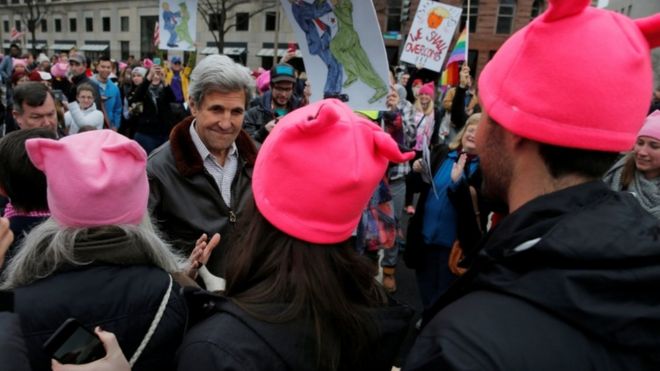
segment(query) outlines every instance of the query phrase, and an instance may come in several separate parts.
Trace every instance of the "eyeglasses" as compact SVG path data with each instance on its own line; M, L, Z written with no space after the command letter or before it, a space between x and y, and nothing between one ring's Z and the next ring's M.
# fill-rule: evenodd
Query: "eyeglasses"
M293 91L293 87L282 87L275 85L272 88L274 92L275 90L284 93L290 93Z

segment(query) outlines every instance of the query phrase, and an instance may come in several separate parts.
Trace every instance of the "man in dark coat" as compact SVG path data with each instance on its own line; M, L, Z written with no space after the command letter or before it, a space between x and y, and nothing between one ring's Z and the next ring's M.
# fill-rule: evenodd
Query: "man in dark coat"
M552 0L548 11L510 38L481 73L479 90L484 114L476 139L484 180L484 195L507 204L510 212L481 242L481 250L470 270L426 313L422 330L406 362L404 370L660 370L660 297L656 294L660 283L660 227L655 219L640 207L632 194L612 192L599 179L621 152L630 149L645 118L652 81L649 47L660 45L660 15L635 22L621 15L589 7L589 0ZM570 71L543 65L551 59L581 61ZM622 88L616 96L598 87L603 85ZM550 87L560 85L562 91Z
M192 116L176 125L170 134L169 141L151 153L147 168L150 186L149 208L154 220L169 242L178 250L188 255L195 246L195 241L204 233L209 236L219 232L222 237L221 245L213 252L207 265L212 274L221 276L222 244L229 242L236 223L242 218L244 207L251 198L251 176L256 154L256 148L247 133L242 130L244 113L247 105L252 78L244 68L225 56L209 56L197 65L191 75L189 98Z
M263 94L260 104L251 108L246 112L245 117L244 127L247 133L258 142L262 143L274 127L279 119L288 113L300 107L301 103L301 99L294 94L294 84L296 83L295 70L291 65L284 63L273 66L270 72L270 90Z

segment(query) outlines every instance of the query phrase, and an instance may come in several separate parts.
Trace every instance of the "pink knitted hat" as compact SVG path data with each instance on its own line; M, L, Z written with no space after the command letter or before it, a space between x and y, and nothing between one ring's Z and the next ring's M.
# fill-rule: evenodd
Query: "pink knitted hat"
M342 242L349 238L359 222L362 212L386 171L389 162L403 162L413 158L414 153L401 153L395 141L378 126L353 112L350 107L335 99L326 99L296 110L283 117L269 135L260 149L254 169L252 186L256 205L264 217L280 230L296 238L313 243L326 244Z
M27 60L23 58L13 58L12 61L13 66L20 66L27 67Z
M590 7L591 0L551 0L548 10L510 37L485 67L479 78L480 103L490 117L514 134L540 142L563 147L616 152L630 150L646 115L652 89L652 73L649 48L660 45L660 14L634 21L618 13Z
M126 224L139 224L146 212L149 189L146 172L146 153L137 143L110 130L95 130L65 137L59 141L48 139L31 139L26 141L26 148L29 156L34 165L45 173L48 187L47 194L49 208L53 216L61 225L69 227L89 227Z
M660 110L656 110L648 116L642 128L637 136L645 136L653 138L660 141Z
M425 94L431 96L431 98L435 98L435 86L433 82L430 82L425 84L419 89L418 94Z
M262 73L258 76L256 80L256 84L260 92L264 92L270 89L270 70L269 70Z
M69 67L68 63L63 62L59 62L50 67L52 68L50 70L52 76L57 77L66 77L67 72Z

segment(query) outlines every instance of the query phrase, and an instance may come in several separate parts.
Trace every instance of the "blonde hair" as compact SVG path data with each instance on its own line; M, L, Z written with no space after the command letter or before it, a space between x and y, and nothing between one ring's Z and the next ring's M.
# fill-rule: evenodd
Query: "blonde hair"
M450 150L454 150L460 148L462 144L462 140L467 130L471 126L476 125L480 122L481 118L481 113L475 113L470 116L466 121L465 125L453 139L448 146Z
M421 112L425 115L429 115L433 113L434 111L434 101L435 100L431 99L427 108L425 112L423 109L421 103L418 96L416 100L415 101L414 105L416 112Z

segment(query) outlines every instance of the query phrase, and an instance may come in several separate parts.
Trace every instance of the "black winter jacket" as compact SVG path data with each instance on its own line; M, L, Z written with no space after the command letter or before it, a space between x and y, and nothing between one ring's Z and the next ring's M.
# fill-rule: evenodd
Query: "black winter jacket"
M15 311L20 317L21 325L29 353L32 371L51 370L51 359L43 350L43 344L66 319L74 317L91 331L96 325L115 334L124 354L129 360L142 341L152 322L169 284L168 274L159 268L144 265L126 266L100 264L73 268L69 270L60 270L51 276L15 290ZM187 316L187 309L177 284L173 281L173 288L163 316L147 346L132 370L170 370L174 368L174 353L183 338Z
M169 242L186 255L191 252L197 239L204 233L211 237L216 232L222 235L220 246L214 250L207 265L212 274L221 275L221 263L224 252L223 243L229 242L236 223L244 217L245 206L252 199L251 178L257 150L249 136L242 130L235 142L239 153L239 163L231 188L231 205L226 205L214 180L204 167L202 159L193 142L189 130L194 118L190 117L175 126L170 135L170 140L151 154L148 161L147 170L150 186L149 209L156 224Z
M276 117L272 109L272 91L267 91L262 96L259 104L249 109L244 116L244 120L243 127L246 132L259 143L263 142L269 133L265 128L265 125ZM294 94L291 97L289 101L289 112L299 108L301 104L301 99Z
M19 318L15 313L11 313L13 310L13 293L8 291L0 291L0 365L2 365L2 370L7 371L31 371L27 349L20 326Z
M314 349L316 342L312 323L299 320L279 324L260 321L250 316L226 298L217 296L204 306L217 312L192 328L187 334L177 356L178 370L217 371L242 370L295 371L315 369L316 361ZM369 353L364 355L370 367L360 369L367 371L390 371L408 329L413 313L411 308L394 303L388 306L372 310L381 335L380 340ZM357 368L341 365L340 370L354 370Z
M657 220L644 211L631 194L612 192L600 180L561 190L532 200L502 220L487 236L473 267L438 302L425 319L426 324L406 362L405 370L660 370L660 299L656 289L660 286L660 227Z

